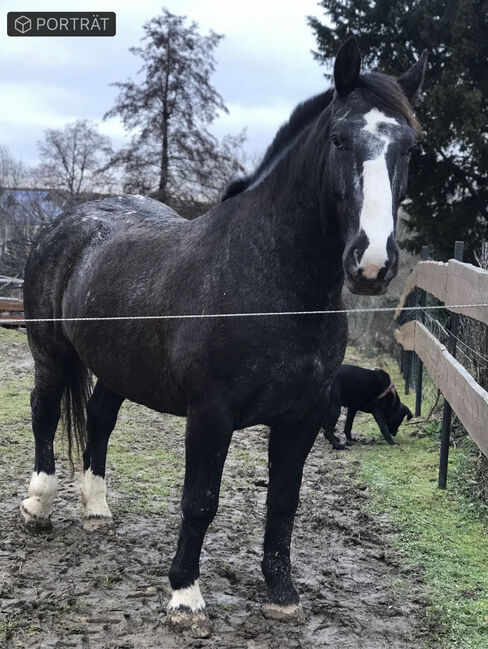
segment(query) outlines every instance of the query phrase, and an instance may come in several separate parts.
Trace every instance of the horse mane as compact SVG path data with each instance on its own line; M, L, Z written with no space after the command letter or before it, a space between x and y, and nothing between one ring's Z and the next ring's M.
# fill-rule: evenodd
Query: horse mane
M245 191L264 171L295 139L311 122L315 120L332 101L335 89L331 88L325 92L315 96L296 106L287 122L281 126L270 145L266 151L262 160L254 172L248 176L235 180L228 185L223 194L222 201Z
M235 180L226 187L222 197L222 202L243 192L251 186L260 176L294 141L300 133L330 105L334 97L334 89L330 88L325 92L315 96L295 107L288 121L280 127L271 144L266 151L260 164L252 174ZM380 110L390 113L396 113L402 115L410 126L418 131L419 125L411 105L397 80L393 77L380 72L373 72L360 76L356 90L364 99Z

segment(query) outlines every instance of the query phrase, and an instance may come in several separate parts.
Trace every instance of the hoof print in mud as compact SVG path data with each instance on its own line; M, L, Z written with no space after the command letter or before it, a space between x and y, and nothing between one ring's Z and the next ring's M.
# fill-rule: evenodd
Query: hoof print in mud
M100 532L104 532L106 533L113 532L113 517L97 516L91 516L89 517L84 517L82 526L84 530L89 533Z
M177 630L189 630L194 638L207 638L211 636L213 629L213 625L205 611L201 611L194 613L187 607L181 606L174 609L167 610L168 622L170 626Z
M264 603L262 606L262 612L265 618L279 621L295 623L304 623L306 619L305 613L301 605L294 604L285 606L272 603Z
M42 518L30 513L25 507L23 502L20 507L19 518L22 528L30 533L36 533L41 532L48 531L52 529L52 524L50 518Z

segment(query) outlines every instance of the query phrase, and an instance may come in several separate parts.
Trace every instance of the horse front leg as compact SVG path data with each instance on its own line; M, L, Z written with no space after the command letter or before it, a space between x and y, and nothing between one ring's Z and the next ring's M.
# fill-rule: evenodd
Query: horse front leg
M267 501L267 516L264 543L264 553L262 567L268 593L268 601L262 607L263 613L266 617L279 620L303 621L304 614L299 602L299 596L291 577L290 546L295 514L299 501L299 495L304 464L319 431L321 421L319 417L313 421L301 422L291 427L272 427L270 432L269 447L269 483Z
M222 473L233 431L233 427L229 417L208 405L213 400L207 399L206 404L201 407L193 407L188 410L186 436L186 464L182 503L182 518L177 549L169 574L170 583L173 590L172 596L167 608L169 622L179 628L191 628L194 634L201 637L208 637L211 632L211 625L205 610L205 603L201 594L199 584L199 567L201 550L205 534L217 511Z

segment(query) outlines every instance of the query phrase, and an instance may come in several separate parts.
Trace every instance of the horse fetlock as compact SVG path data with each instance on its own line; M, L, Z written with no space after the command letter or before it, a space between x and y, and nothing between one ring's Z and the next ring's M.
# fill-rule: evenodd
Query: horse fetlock
M112 520L112 515L107 503L106 498L107 491L104 477L95 474L88 468L83 475L81 485L81 497L83 508L83 517L86 522L105 521L107 522Z
M306 618L303 608L300 604L292 604L284 605L271 602L267 602L262 604L262 614L268 619L287 622L300 623L305 622Z
M51 525L50 517L52 512L53 504L57 491L57 480L54 474L48 474L44 472L33 472L29 487L29 497L22 501L20 508L21 521L24 526L32 530L49 528Z

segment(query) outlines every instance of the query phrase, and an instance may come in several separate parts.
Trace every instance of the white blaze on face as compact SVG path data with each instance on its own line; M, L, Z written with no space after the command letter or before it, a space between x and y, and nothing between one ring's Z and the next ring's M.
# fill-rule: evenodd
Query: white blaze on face
M363 164L363 202L360 217L360 227L366 235L369 241L368 247L359 261L359 265L365 277L374 280L389 258L386 247L388 238L393 231L392 194L386 159L387 148L390 141L388 137L378 131L378 125L386 123L398 125L396 120L383 114L377 108L373 108L363 116L367 123L362 129L374 135L378 141L376 145L377 155L374 159L365 160Z

